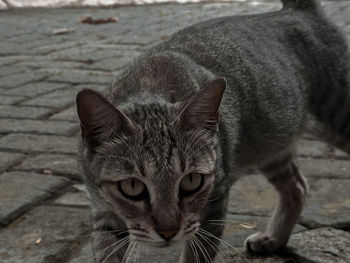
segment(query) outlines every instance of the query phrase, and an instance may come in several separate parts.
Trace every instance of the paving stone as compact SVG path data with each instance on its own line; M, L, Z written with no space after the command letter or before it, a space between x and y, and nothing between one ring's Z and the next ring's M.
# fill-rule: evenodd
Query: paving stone
M179 256L181 251L181 249L172 248L170 249L164 249L162 250L158 248L154 250L154 249L147 248L142 246L140 256L140 262L145 263L162 263L166 262L171 263L178 263ZM75 256L69 261L67 262L72 263L74 263L91 262L93 255L92 248L90 242L87 242ZM132 260L128 260L132 262L134 261Z
M30 118L28 119L40 118L44 116L49 113L51 109L40 107L28 107L18 106L4 105L0 105L0 118Z
M24 54L25 48L23 45L16 43L11 43L1 42L0 45L0 55L17 55ZM6 87L5 85L1 85L1 86ZM7 79L6 81L8 83L9 83Z
M85 65L86 61L82 60L83 61L58 61L50 60L48 56L45 56L45 60L39 61L29 61L19 62L15 64L20 67L20 66L38 70L41 72L46 72L50 73L54 70L60 69L64 70L71 69L79 69L84 65ZM47 46L41 47L44 49L50 49L51 45ZM56 84L54 83L45 83L48 84ZM47 71L44 70L47 69Z
M14 172L11 172L0 175L0 224L7 225L17 217L33 206L37 204L41 201L51 196L52 192L68 184L68 180L56 176L48 175L43 175L34 173Z
M311 140L301 140L298 144L297 151L297 155L301 157L326 158L348 159L349 159L349 156L345 153L323 142Z
M321 228L307 231L306 231L292 235L288 245L292 250L295 255L303 262L318 263L346 263L350 262L350 233L341 230L337 230L332 228Z
M18 102L26 98L22 96L12 96L0 95L0 105L10 105Z
M53 43L48 43L45 45L38 45L33 47L33 49L31 49L31 52L36 53L34 54L46 55L58 50L66 49L67 48L76 46L79 44L75 41L70 41L72 42L65 41L67 42L60 43L56 44L58 43L51 44Z
M62 153L75 154L76 152L78 142L77 138L72 137L56 136L41 135L21 134L10 134L0 139L0 149L9 150L19 151L29 153Z
M230 196L228 204L228 211L234 214L257 215L270 215L272 211L277 200L277 194L270 183L267 181L263 175L251 175L243 177L234 184L231 188L230 192Z
M90 241L88 241L79 251L76 256L75 254L73 257L68 263L76 263L89 262L92 260L93 256L92 246Z
M65 193L54 201L54 204L64 205L75 206L90 206L90 202L87 198L86 194L84 192L78 191L74 191L76 192L67 192Z
M38 83L33 83L25 85L23 85L17 88L7 90L3 92L2 93L2 94L9 95L16 95L20 94L22 96L34 97L40 94L64 88L68 86L67 84L52 83L44 82L36 82Z
M143 33L130 32L119 37L120 38L116 40L118 44L127 44L129 43L135 45L149 45L156 41L161 39L162 37L162 35L158 33L150 32L147 33L146 31L142 32Z
M136 55L131 55L129 56L121 57L107 58L93 63L89 65L86 65L85 68L97 69L102 70L112 71L113 70L121 69L128 65ZM129 52L124 52L127 53L126 55L128 55ZM134 53L136 52L131 52Z
M326 179L320 179L318 180L309 180L310 191L310 195L307 200L301 219L302 224L312 228L323 226L330 226L340 228L350 228L350 198L349 194L350 184L350 180Z
M74 123L63 121L58 121L36 120L32 120L20 119L22 120L14 119L0 119L0 133L28 133L43 134L66 135L71 135L76 131L80 129L78 123Z
M35 98L24 101L22 104L23 105L42 106L54 108L61 108L66 107L73 104L75 101L77 92L73 89L67 89L63 90L58 90L50 93L35 97Z
M212 222L213 225L220 224L224 223L225 227L223 239L227 242L234 247L239 247L243 246L245 239L249 236L257 232L264 232L269 221L271 217L260 216L238 215L240 214L233 215L228 213L226 216L225 222ZM306 230L306 228L298 224L294 229L294 233Z
M255 255L247 252L245 248L235 248L234 252L232 248L221 248L223 256L218 256L215 261L215 263L220 263L224 262L231 263L299 263L296 260L288 256L266 255ZM305 262L299 262L302 263L307 263Z
M50 119L55 120L63 120L70 121L78 123L80 122L78 118L77 111L75 103L74 105L55 114L50 117ZM80 84L82 85L77 85L73 87L75 91L73 94L74 94L74 99L78 92L84 89L91 89L99 92L103 94L105 94L107 89L111 86L109 85L100 85L92 84L94 85L88 84Z
M25 156L21 154L4 152L0 152L0 173L4 171L8 168L22 160Z
M90 225L89 220L89 210L80 208L60 207L55 206L51 207L47 206L42 206L33 210L27 214L18 222L0 231L0 262L5 263L47 263L66 262L71 255L75 254L80 245L82 239L85 239ZM81 261L81 263L90 261Z
M93 45L81 45L77 47L73 47L61 50L58 50L49 55L52 59L57 60L62 60L79 61L84 61L92 63L93 62L97 59L99 59L102 57L96 56L93 55L98 51L99 47L95 44L96 45L92 44ZM109 57L105 53L102 58Z
M247 254L244 248L235 248L234 252L233 249L226 246L226 248L221 248L221 252L216 258L215 263L232 262L237 263L298 263L294 259L286 257L276 256L267 256L255 255ZM180 249L173 248L165 250L160 250L159 248L155 250L151 250L150 248L143 247L140 256L140 262L145 263L162 263L166 262L171 263L178 263L180 255L182 250ZM70 260L69 263L79 263L86 262L92 258L92 248L90 242L87 242L78 253L78 255Z
M78 92L84 89L91 89L99 92L103 94L108 94L109 90L110 86L111 88L111 83L110 83L106 85L105 84L101 85L93 84L85 84L75 85L74 88Z
M300 140L299 144L298 142L297 154L300 156L306 157L321 158L327 158L327 145L324 143L318 141L308 140Z
M74 122L79 123L79 119L77 113L76 105L74 105L58 113L51 116L50 119L55 120L61 120L70 121Z
M24 73L26 74L21 73L23 74L18 74L14 75L4 76L0 78L0 87L10 88L20 86L18 85L24 84L30 82L38 81L43 79L47 76L45 74L31 73Z
M49 171L54 174L61 175L68 177L72 179L81 180L81 176L78 170L78 166L76 157L74 156L59 154L49 154L45 153L26 160L20 165L15 168L15 169L27 171L35 171L41 173L44 171L48 172Z
M302 173L308 178L312 177L327 178L337 178L350 179L350 162L345 160L329 159L322 159L302 158L298 158L297 162Z
M34 61L38 58L32 56L24 55L16 55L14 56L10 56L0 57L0 66L5 66L12 67L13 64L25 61ZM26 34L19 29L15 31L17 32L10 31L12 30L6 31L2 31L1 34L2 35L5 37L9 37L14 33L16 36L16 40L20 40L18 39L22 34L22 36ZM1 17L5 17L5 12L2 13L3 16ZM28 33L28 35L33 35L32 33Z
M309 179L310 192L300 220L301 223L311 228L322 226L329 226L345 228L350 226L350 200L349 196L350 180L330 179ZM262 175L251 175L243 178L232 186L228 206L228 211L234 214L257 215L270 215L277 200L277 194L273 188Z
M115 58L116 65L118 62L118 58L129 58L129 62L133 58L140 54L140 52L131 49L127 49L119 50L120 45L116 46L117 45L102 45L95 43L97 44L90 44L63 50L57 51L50 55L52 58L60 60L81 61L86 61L82 66L86 68L94 68L94 64L100 62L109 58ZM113 32L109 32L113 35L114 37Z
M15 67L4 66L0 67L0 78L7 76L5 77L7 77L11 75L25 74L27 72L31 70L28 67L24 66L18 66L18 65ZM9 87L4 85L0 87L3 89L5 89Z
M60 72L56 75L51 77L48 79L49 81L67 83L80 84L85 83L108 84L112 83L112 78L111 74L99 72L97 71L76 70L72 70L68 71L66 70Z

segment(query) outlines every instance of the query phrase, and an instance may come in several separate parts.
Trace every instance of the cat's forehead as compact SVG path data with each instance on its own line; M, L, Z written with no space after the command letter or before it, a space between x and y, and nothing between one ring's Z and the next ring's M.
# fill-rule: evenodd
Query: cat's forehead
M141 139L138 146L141 153L141 158L146 170L147 174L150 175L169 170L175 170L180 171L184 169L181 165L180 160L181 156L179 149L178 141L175 134L166 126L163 126L153 132L151 132L148 130L143 131Z
M174 105L167 103L161 103L161 101L155 102L148 102L146 97L143 102L136 103L128 110L130 117L136 125L145 125L147 128L147 125L153 126L159 123L168 123L172 120L175 109Z
M158 179L162 177L168 177L166 178L172 177L176 178L180 175L182 174L182 169L179 158L177 155L173 155L170 159L160 158L157 160L148 155L148 157L146 154L144 159L143 157L142 167L143 171L142 170L142 176L153 179Z

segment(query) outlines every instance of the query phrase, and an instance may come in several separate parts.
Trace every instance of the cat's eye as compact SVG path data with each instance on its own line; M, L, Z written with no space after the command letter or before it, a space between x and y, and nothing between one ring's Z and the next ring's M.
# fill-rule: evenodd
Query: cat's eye
M181 195L190 195L199 190L203 184L204 182L204 178L203 174L197 173L190 173L183 178L180 184L180 191Z
M132 178L131 179L127 179L119 182L119 189L122 194L129 199L138 200L142 199L146 191L146 188L144 184L139 180Z

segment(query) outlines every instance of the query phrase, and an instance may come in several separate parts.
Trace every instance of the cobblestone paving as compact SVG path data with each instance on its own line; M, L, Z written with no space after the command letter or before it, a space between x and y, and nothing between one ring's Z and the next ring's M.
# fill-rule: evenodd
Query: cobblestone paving
M102 91L111 84L113 77L133 58L152 45L167 38L171 34L181 28L204 19L227 15L265 12L275 10L281 6L278 2L232 3L207 3L188 5L170 5L125 7L113 9L84 8L76 9L37 9L9 10L0 12L0 208L0 263L79 263L92 262L91 249L89 242L89 206L75 158L79 128L74 105L76 93L84 87ZM232 187L228 218L255 225L253 229L246 224L230 224L226 226L225 239L244 254L228 253L228 245L222 245L226 262L310 262L315 263L350 262L350 158L345 154L307 136L300 143L298 154L298 162L309 180L311 192L308 202L290 243L289 249L278 255L267 257L246 255L242 247L243 238L265 226L275 201L275 192L261 175L253 175L244 178ZM350 2L342 1L323 2L326 12L345 32L350 41ZM146 255L141 262L164 262L175 263L179 253L172 251L161 255ZM79 24L80 17L90 15L96 18L118 17L118 23L96 25ZM7 1L0 1L0 6Z

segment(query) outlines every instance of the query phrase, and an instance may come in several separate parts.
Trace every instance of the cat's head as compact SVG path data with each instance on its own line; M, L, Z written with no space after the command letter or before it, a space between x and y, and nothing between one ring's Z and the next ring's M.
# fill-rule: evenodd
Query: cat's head
M214 183L214 169L216 158L215 147L219 108L226 84L225 79L219 78L192 95L187 101L173 104L164 102L155 103L134 102L125 106L121 109L117 109L100 94L91 90L84 90L78 94L77 99L78 114L81 122L82 134L85 145L84 158L98 188L99 195L108 203L115 213L119 217L125 222L129 233L130 239L139 241L158 247L166 246L185 241L193 236L200 226L200 215L207 201Z

